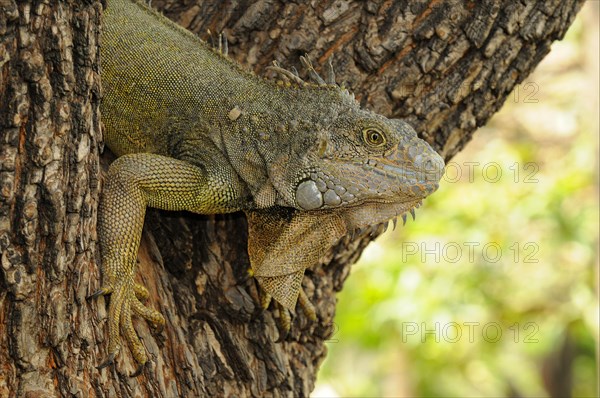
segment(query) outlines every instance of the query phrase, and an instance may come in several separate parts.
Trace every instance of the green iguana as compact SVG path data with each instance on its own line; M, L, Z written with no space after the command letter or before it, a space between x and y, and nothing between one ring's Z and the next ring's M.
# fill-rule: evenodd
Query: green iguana
M147 363L147 354L133 327L131 317L134 313L159 326L166 322L160 313L141 303L149 292L133 280L146 207L211 214L245 211L249 227L248 251L252 272L268 299L293 312L298 300L310 317L316 319L315 312L300 286L306 268L316 265L323 254L347 233L401 216L419 206L422 199L436 190L444 165L443 159L402 120L389 119L361 108L351 93L335 84L331 67L325 80L320 77L307 59L303 59L313 84L276 65L272 68L282 80L263 79L247 71L193 35L136 0L109 0L104 16L101 47L104 96L101 107L107 145L119 158L110 166L99 211L99 233L103 271L103 287L91 296L110 294L108 358L99 368L111 364L121 347L120 329L139 364Z

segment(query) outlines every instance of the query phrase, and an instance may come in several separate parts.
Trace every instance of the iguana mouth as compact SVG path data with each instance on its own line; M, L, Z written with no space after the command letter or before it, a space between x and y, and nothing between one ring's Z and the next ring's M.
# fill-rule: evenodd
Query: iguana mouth
M408 204L412 205L409 207L419 207L422 203L422 199L416 200L412 199L404 201L381 200L371 199L370 200L360 201L348 205L349 208L354 207L365 205L374 204L385 205L396 206L400 206Z
M407 203L416 202L429 195L438 189L439 185L440 168L427 172L419 170L411 170L400 166L392 165L386 162L370 160L360 166L365 173L356 177L354 182L351 177L353 170L342 170L343 177L337 178L322 171L312 172L297 184L294 193L296 205L303 210L331 209L341 207L354 207L365 203L394 204L401 206Z
M418 202L439 188L439 184L437 178L430 181L414 177L410 183L384 180L382 181L376 178L367 178L363 176L359 181L347 185L338 178L331 177L322 172L310 173L311 177L303 180L298 183L295 190L295 201L299 208L303 210L331 209L345 207L355 207L365 204L396 205L403 208L408 204ZM382 169L372 169L384 173ZM399 167L388 166L400 170Z
M416 217L415 209L419 208L422 203L422 199L418 200L409 200L402 202L376 202L372 201L366 202L353 206L349 206L342 211L343 217L346 221L349 230L360 229L376 225L385 224L385 229L390 221L396 226L398 216L402 219L404 226L410 213L414 221Z

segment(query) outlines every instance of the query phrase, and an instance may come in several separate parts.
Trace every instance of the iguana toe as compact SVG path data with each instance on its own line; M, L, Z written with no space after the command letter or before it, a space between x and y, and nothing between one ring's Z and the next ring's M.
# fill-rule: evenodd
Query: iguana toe
M109 295L113 292L113 288L109 286L103 286L98 290L94 292L86 297L86 300L90 300L95 299L101 296Z
M150 294L146 288L142 284L135 283L133 288L136 296L140 301L144 301L148 299ZM85 298L88 300L93 299L99 298L97 297L108 295L112 293L114 289L111 285L105 285Z
M140 375L147 367L148 363L146 363L138 366L138 368L133 373L129 375L130 378L134 378Z
M114 364L114 360L116 356L117 352L114 352L109 354L106 360L99 364L96 368L99 370L100 370L106 367L110 366Z
M277 306L279 314L279 325L281 329L281 332L277 342L283 342L287 337L291 328L291 315L290 311L281 304L277 303Z
M272 296L266 292L261 288L259 288L260 290L260 304L262 309L265 310L268 308L272 300Z
M130 301L124 302L121 324L121 328L124 336L128 343L134 358L139 365L144 365L148 360L145 348L141 342L133 326L131 316L131 302L138 301L132 297Z
M302 309L307 318L316 323L317 319L316 310L314 306L307 296L303 289L300 289L298 299L298 304Z
M136 298L131 300L131 305L133 310L135 314L142 317L153 324L156 328L164 326L165 322L163 315L159 312L146 306L139 301L136 296Z
M150 296L149 292L143 285L136 283L134 283L134 289L135 295L141 302L146 301L149 297Z

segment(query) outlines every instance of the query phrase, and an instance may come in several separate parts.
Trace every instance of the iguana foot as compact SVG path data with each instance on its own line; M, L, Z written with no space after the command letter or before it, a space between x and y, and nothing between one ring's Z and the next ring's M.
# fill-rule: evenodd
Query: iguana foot
M279 326L282 332L282 336L278 340L278 342L285 340L291 328L291 320L292 312L281 304L277 302L275 303L279 313ZM315 323L318 320L315 307L310 301L303 289L300 288L297 303L300 307L307 318ZM266 311L273 299L271 295L267 293L261 288L260 291L260 304L262 309Z
M147 307L139 301L144 300L149 296L147 289L141 285L134 283L128 283L124 281L115 285L106 285L88 297L92 298L100 296L110 294L111 298L109 306L108 325L109 332L108 353L107 359L96 368L101 369L113 364L116 356L121 348L119 330L120 329L129 345L134 358L140 366L130 377L134 377L140 374L148 360L145 349L133 327L131 316L132 312L152 323L160 333L166 321L163 316L157 311Z

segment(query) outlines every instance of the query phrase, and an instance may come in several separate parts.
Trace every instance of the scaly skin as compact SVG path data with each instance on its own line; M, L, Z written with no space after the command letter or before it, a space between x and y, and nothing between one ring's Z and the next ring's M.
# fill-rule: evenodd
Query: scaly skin
M272 297L281 306L293 312L298 299L310 317L315 315L306 296L300 293L304 270L318 263L322 255L347 233L359 228L383 223L418 206L422 199L436 190L444 164L441 158L404 122L387 118L362 109L349 93L335 85L331 77L325 84L305 59L307 70L317 84L306 83L285 70L274 68L286 81L269 81L247 72L188 32L134 0L109 0L104 16L102 43L102 77L104 92L102 107L106 143L119 158L110 167L99 211L99 228L103 267L103 286L95 295L110 294L108 359L101 367L110 364L120 349L119 328L132 349L135 359L142 365L147 362L147 355L131 323L132 312L160 326L165 322L160 313L140 303L149 293L134 281L137 256L146 207L210 214L245 211L249 225L249 255L253 273L267 297Z

